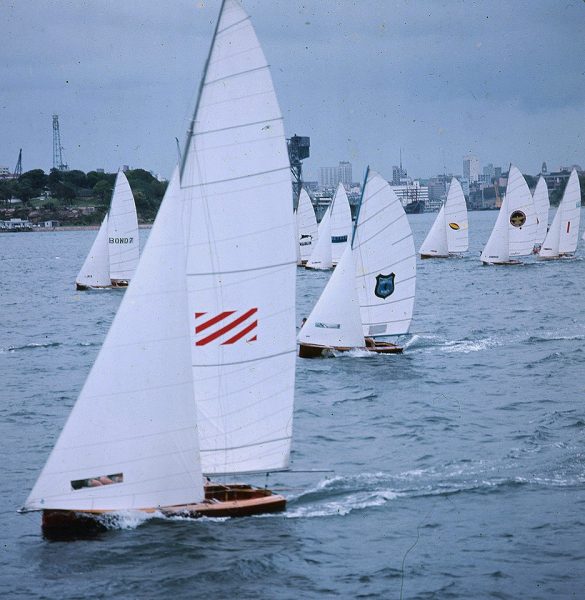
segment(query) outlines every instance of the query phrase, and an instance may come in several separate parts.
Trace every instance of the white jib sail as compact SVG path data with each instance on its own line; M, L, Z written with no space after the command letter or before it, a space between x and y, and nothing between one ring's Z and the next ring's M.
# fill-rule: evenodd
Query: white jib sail
M358 214L353 240L353 255L355 260L356 280L364 336L372 337L403 334L408 331L412 317L415 297L416 271L416 259L412 232L406 215L400 201L387 182L376 172L368 170L360 208Z
M510 259L508 236L508 216L507 199L505 195L497 217L496 222L488 240L481 254L481 261L488 264L508 263Z
M445 227L447 239L448 250L450 254L462 253L468 251L468 221L465 197L460 183L456 178L452 178L448 194L445 205Z
M203 79L184 161L181 186L192 211L187 264L192 361L203 471L210 474L279 470L288 467L292 430L296 346L295 315L295 228L288 157L281 114L266 61L248 16L235 0L224 1Z
M332 261L333 265L337 264L344 252L352 233L352 222L351 211L346 191L342 183L339 183L332 202L331 215L331 247Z
M359 304L355 282L355 269L351 246L348 244L343 255L316 304L299 333L299 342L304 343L315 344L320 346L348 348L363 347L365 343L362 328Z
M443 204L433 224L421 246L419 252L422 256L439 257L447 258L449 253L446 226L445 209L445 204Z
M109 260L107 223L108 219L107 213L103 220L97 235L78 275L76 279L77 284L90 287L106 287L111 286Z
M306 267L317 270L325 270L333 268L332 257L331 230L331 204L323 216L318 228L318 239L306 264Z
M532 254L536 242L537 226L537 216L533 197L523 176L519 169L511 164L508 179L506 193L506 201L508 213L508 230L509 252L510 257L524 256Z
M184 249L181 233L182 206L175 177L164 198L135 275L124 297L98 356L57 442L25 505L25 509L120 510L176 505L200 501L204 497L200 467L196 415L190 359L190 334L187 313Z
M302 262L306 262L309 258L318 238L318 228L314 209L310 198L305 189L301 189L296 216L298 229L298 242L300 250L300 258Z
M545 179L541 176L534 191L533 198L537 215L538 221L536 237L536 244L542 244L546 237L547 233L550 203L549 199L548 188Z
M577 246L580 221L581 197L579 180L576 170L573 170L569 178L560 203L546 238L539 253L542 258L553 258L563 254L569 254L574 252Z
M108 224L108 240L110 263L110 276L113 281L129 281L135 272L139 258L139 238L136 208L134 198L128 181L123 172L119 171L116 180L109 213Z

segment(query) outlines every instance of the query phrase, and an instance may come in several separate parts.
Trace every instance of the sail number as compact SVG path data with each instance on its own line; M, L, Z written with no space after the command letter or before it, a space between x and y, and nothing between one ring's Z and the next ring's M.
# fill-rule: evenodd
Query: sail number
M109 243L112 244L128 244L133 242L133 237L119 237L113 238L115 237L110 237L109 239Z

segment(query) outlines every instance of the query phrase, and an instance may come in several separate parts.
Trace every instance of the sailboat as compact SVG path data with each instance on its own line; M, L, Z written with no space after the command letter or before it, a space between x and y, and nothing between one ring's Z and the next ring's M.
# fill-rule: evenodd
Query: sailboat
M537 228L537 216L533 198L522 174L517 167L511 165L509 170L506 193L499 211L497 219L489 239L481 255L482 263L488 265L505 265L522 264L515 257L531 255L534 247Z
M332 204L330 204L323 216L319 224L317 236L317 241L314 245L310 256L305 265L306 269L319 270L328 270L333 268L331 236L331 216Z
M466 201L461 185L456 178L452 178L447 197L420 249L420 255L422 259L431 258L446 258L468 251L468 225Z
M318 236L318 228L314 208L308 193L303 187L300 192L296 215L298 238L298 265L305 265L311 254L311 253L317 242Z
M294 227L288 157L281 114L266 61L248 17L236 0L223 0L183 157L180 177L176 172L167 190L139 264L100 351L65 426L22 510L43 512L43 531L48 535L98 526L114 512L131 510L149 514L200 516L239 516L285 509L285 497L245 484L204 484L203 475L224 475L285 470L289 462L292 427L295 363L295 270Z
M390 342L376 339L381 337L405 334L409 329L414 306L416 275L416 260L412 233L401 202L382 176L368 169L352 237L339 263L311 313L304 323L299 334L299 356L305 358L330 355L334 351L358 349L379 353L401 353L403 348Z
M540 250L538 258L542 260L550 260L570 256L576 251L580 221L581 203L581 196L580 185L577 171L573 169L566 186L560 203L553 219L552 223Z
M76 279L76 289L81 290L116 287L126 287L135 272L139 258L139 233L135 201L128 180L123 172L119 170L116 179L109 212L104 219L88 255Z
M537 183L533 196L538 221L534 248L537 253L539 251L547 235L548 223L550 204L547 184L543 176L541 175Z
M352 221L351 210L348 197L343 185L340 181L337 188L332 202L331 215L331 249L333 266L337 265L348 243L348 239L351 234L353 226Z

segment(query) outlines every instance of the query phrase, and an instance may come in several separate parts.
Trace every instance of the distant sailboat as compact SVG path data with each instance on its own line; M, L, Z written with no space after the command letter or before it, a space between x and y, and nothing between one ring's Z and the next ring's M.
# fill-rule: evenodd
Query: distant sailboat
M108 219L107 214L103 220L97 235L76 279L76 286L77 290L104 288L111 287L107 223Z
M100 527L101 519L113 512L128 510L186 516L236 516L284 510L286 499L263 488L240 484L204 484L202 474L233 474L279 470L288 468L292 430L295 365L295 249L289 163L281 115L266 60L247 16L236 0L224 0L201 84L180 177L176 173L167 190L137 270L119 308L106 339L65 426L22 511L43 511L43 529L47 536Z
M136 208L134 198L128 181L124 173L120 170L117 175L108 218L108 240L110 263L110 276L113 287L126 287L134 274L139 260L139 233Z
M116 287L126 287L136 269L139 258L139 233L136 209L133 195L127 179L123 172L119 171L116 180L109 212L104 219L88 255L76 279L76 289L81 290Z
M547 184L543 176L541 175L534 191L533 198L537 215L538 222L536 234L535 247L536 251L538 251L543 243L547 235L548 223L550 204Z
M296 213L298 237L298 265L305 265L311 254L311 253L317 242L318 236L318 228L314 209L310 197L304 188L302 188L299 197L298 207Z
M580 221L581 203L581 197L580 184L577 172L574 168L569 178L560 203L539 253L539 259L550 260L572 255L576 251Z
M511 165L509 172L506 193L499 211L495 226L481 255L481 261L485 264L493 265L502 264L522 264L515 258L532 254L536 238L537 220L535 205L530 191L522 174L515 166Z
M368 170L352 238L321 296L299 333L299 357L310 358L329 354L332 350L345 351L358 348L378 353L401 353L402 348L389 342L375 340L375 338L406 333L410 327L414 305L416 274L415 250L409 223L401 203L386 181L378 173Z
M352 221L351 210L347 194L342 183L339 183L332 202L331 215L331 250L333 266L337 265L343 254L348 243L348 239L351 234L353 226Z
M466 202L460 183L456 178L452 178L447 198L440 210L431 228L420 249L421 258L445 258L468 251L468 223Z
M314 245L310 256L305 265L306 269L319 270L328 270L333 268L331 236L331 215L332 205L329 205L319 224L317 236L317 241Z

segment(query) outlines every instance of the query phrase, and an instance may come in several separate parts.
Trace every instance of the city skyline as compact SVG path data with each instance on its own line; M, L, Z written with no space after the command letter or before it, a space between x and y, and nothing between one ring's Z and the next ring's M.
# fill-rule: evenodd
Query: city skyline
M544 160L551 168L583 162L585 76L579 62L584 50L585 2L570 0L562 5L551 1L485 2L418 3L373 1L324 3L244 0L270 63L288 135L306 135L312 138L311 156L305 163L305 171L314 178L320 166L347 160L353 164L353 179L360 180L367 164L390 179L400 153L411 177L429 177L444 171L461 173L461 157L471 153L505 169L511 161L526 173L537 173ZM4 84L0 94L0 129L3 141L0 162L12 170L22 147L25 171L37 167L48 171L52 165L52 114L59 114L65 162L86 172L100 167L112 172L124 163L169 176L177 156L175 138L184 139L220 1L177 0L172 9L149 3L104 1L101 5L61 3L57 17L51 2L24 0L5 7L0 29L5 51L0 71Z

